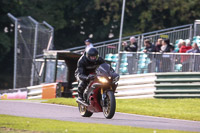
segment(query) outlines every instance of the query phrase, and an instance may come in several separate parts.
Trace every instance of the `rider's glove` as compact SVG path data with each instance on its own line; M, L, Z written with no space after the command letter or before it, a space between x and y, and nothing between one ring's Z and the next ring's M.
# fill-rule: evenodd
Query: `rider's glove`
M88 81L93 80L95 77L95 75L91 74L89 74L87 78Z

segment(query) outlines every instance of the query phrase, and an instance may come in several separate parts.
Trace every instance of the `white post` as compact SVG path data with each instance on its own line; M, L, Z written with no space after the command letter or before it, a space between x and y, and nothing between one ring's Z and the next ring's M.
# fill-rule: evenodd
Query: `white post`
M35 64L34 66L36 56L37 52L36 54L37 50L37 45L38 31L38 22L31 17L32 16L27 17L35 24L35 28L34 43L34 49L32 63L31 75L30 86L34 85L33 84L34 78Z
M118 51L118 61L116 71L117 69L117 73L119 73L120 63L120 53L121 43L123 28L124 14L125 8L125 4L126 0L123 0L122 10L121 19L120 31L119 38Z
M13 83L13 87L15 90L16 86L16 82L17 70L17 45L18 41L17 43L18 33L18 19L11 14L9 13L7 14L13 21L14 19L15 25L15 30L14 45L14 68Z
M43 25L44 24L51 29L51 35L49 39L48 46L47 44L47 49L45 50L49 50L52 45L53 47L53 42L54 32L54 28L45 21L43 21ZM44 69L44 62L43 62L40 69L39 76L42 76L42 73Z
M194 36L198 36L200 34L198 34L200 30L200 29L196 29L199 27L198 26L196 26L200 24L200 20L195 20L194 25Z
M49 50L51 45L52 47L53 45L53 41L54 37L53 39L54 35L54 28L45 21L43 21L43 25L44 24L51 29L51 36L49 42L51 43L48 43L47 50Z

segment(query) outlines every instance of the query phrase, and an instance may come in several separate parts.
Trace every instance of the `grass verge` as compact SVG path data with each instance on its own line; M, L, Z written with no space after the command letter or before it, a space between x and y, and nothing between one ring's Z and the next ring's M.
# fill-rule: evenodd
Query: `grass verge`
M16 133L20 132L27 133L72 133L70 132L76 133L74 132L83 133L87 133L91 132L100 133L112 133L110 132L119 133L127 133L131 132L142 133L190 133L188 132L179 131L173 130L162 130L152 129L138 128L127 126L118 126L102 124L91 124L87 123L71 122L54 120L44 119L32 118L20 117L5 115L0 115L0 132L3 133Z
M116 111L119 112L127 113L145 115L154 116L170 118L181 119L189 120L200 121L200 99L117 99L116 102L117 104ZM46 103L61 104L66 105L77 106L75 99L69 98L58 98L54 99L47 100Z

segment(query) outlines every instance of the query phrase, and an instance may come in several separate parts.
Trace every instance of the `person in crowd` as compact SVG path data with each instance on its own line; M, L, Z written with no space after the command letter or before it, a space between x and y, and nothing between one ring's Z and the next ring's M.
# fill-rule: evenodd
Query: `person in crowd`
M195 57L194 61L195 59L194 63L195 61L194 67L194 71L199 71L200 69L200 60L199 62L200 58L200 55L199 55L195 56ZM200 53L200 50L197 44L198 43L193 43L192 47L193 48L185 52L188 53Z
M192 49L186 51L186 53L200 53L199 47L198 47L197 43L193 43L192 48Z
M181 55L181 60L180 61L182 64L182 71L184 72L189 71L189 62L188 62L190 58L190 55ZM179 52L180 53L186 53L186 51L188 51L190 47L188 46L186 46L186 42L184 41L182 41L181 46Z
M174 53L179 53L180 47L181 49L182 41L184 40L181 40L178 44L178 49L177 47L174 51Z
M170 40L168 39L163 39L162 44L160 51L161 53L168 52L173 52L174 48L171 44L170 46Z
M187 46L186 43L187 42L183 41L181 42L181 46L179 50L179 53L186 53L186 51L190 50L192 48L190 44L191 43L187 43Z
M160 68L161 56L160 54L156 54L155 56L156 60L156 67L158 72L160 72ZM163 39L161 38L159 38L156 43L155 50L155 52L160 52L162 44Z
M124 50L130 52L137 52L138 47L136 38L133 36L131 37L130 38L130 42L126 43L128 42L124 42L123 41L122 46L124 46ZM133 56L135 56L135 53L131 54L130 53L128 57L127 55L128 69L129 74L133 74L134 71L133 68L134 63L133 58L134 60Z
M79 83L78 88L78 98L79 100L83 100L83 93L87 86L89 82L95 78L95 76L90 73L94 73L97 67L101 64L105 62L103 58L98 56L100 55L99 54L96 48L90 48L86 53L82 55L78 61L77 66L77 68L75 72L75 76L77 79Z
M160 67L160 71L163 72L168 72L172 69L171 66L171 59L169 54L163 54L161 58ZM170 40L168 39L163 39L161 48L160 52L163 53L172 52L174 51L174 47L171 45L170 44Z
M151 52L156 52L155 46L151 43L150 39L146 39L145 41L144 39L144 45L145 47L143 51L144 53Z
M148 57L150 60L150 62L148 64L148 72L153 72L154 71L153 68L154 70L152 60L154 57L154 55L150 52L157 52L155 50L155 46L151 43L150 39L146 39L145 41L144 39L144 45L145 47L143 51L144 53L148 53Z
M160 52L162 44L162 40L164 39L160 38L159 38L156 43L155 50L155 52Z
M187 51L186 52L191 49L192 49L192 47L189 39L186 43L186 47Z
M130 52L137 52L138 46L136 40L137 39L133 36L131 37L130 38L130 42L126 43L128 42L124 42L123 41L122 46L124 46L124 50Z
M85 52L88 52L89 49L93 47L94 47L90 39L86 39L85 41L86 49L85 47Z

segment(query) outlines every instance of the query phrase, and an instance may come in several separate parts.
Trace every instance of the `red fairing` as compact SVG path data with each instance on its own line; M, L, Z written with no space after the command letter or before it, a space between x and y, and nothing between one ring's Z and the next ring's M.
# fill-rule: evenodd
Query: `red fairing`
M98 95L100 88L98 88L94 89L93 93L94 91L93 96L92 94L89 98L91 103L88 107L88 109L87 107L88 111L93 112L102 112L102 108L98 101ZM91 84L92 85L94 82Z

